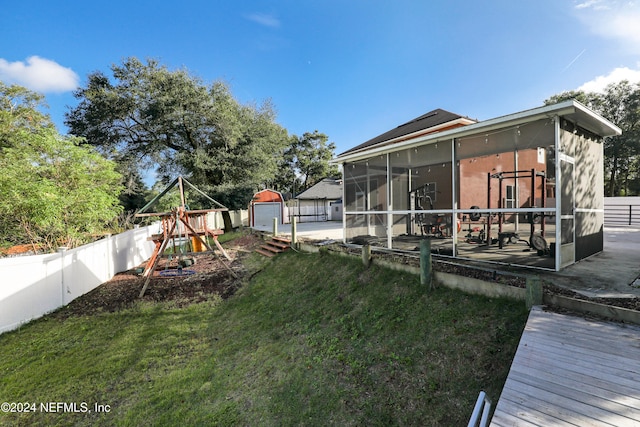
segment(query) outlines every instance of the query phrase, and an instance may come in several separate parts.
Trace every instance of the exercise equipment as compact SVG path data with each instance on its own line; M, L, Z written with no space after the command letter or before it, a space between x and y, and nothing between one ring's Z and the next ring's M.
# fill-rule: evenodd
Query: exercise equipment
M498 190L498 208L504 208L507 206L502 206L503 200L503 181L506 179L526 179L530 179L530 193L528 205L532 208L536 208L536 181L540 178L540 207L545 208L546 193L546 175L544 171L533 170L507 171L487 174L488 178L487 207L491 210L491 200L492 180L496 179L499 181ZM525 242L531 247L535 248L538 252L547 253L547 244L544 238L545 232L545 217L544 213L528 213L526 217L527 221L530 225L529 241L521 239L519 234L514 232L506 232L503 230L504 214L500 213L498 216L498 240L499 248L502 249L506 243L510 243ZM489 215L487 222L487 245L492 244L491 235L491 215ZM535 234L535 228L537 222L540 226L540 234Z
M470 221L479 221L481 218L481 213L477 212L473 212L469 214L469 217ZM471 208L469 209L475 210L480 209L479 206L471 206Z
M434 210L434 204L432 196L436 193L429 182L409 192L409 209L413 212L410 216L407 225L407 235L417 235L419 230L420 236L424 236L440 238L451 238L453 235L453 217L449 214L424 212ZM457 231L461 232L461 223L457 219L456 223Z

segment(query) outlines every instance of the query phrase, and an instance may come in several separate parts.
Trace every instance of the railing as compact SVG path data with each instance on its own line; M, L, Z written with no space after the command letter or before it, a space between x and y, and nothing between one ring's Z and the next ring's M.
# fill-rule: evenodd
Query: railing
M491 409L491 402L484 391L481 391L476 402L474 409L468 424L468 427L487 427L489 420L489 416Z
M604 214L604 223L607 225L640 225L640 205L634 204L606 204Z

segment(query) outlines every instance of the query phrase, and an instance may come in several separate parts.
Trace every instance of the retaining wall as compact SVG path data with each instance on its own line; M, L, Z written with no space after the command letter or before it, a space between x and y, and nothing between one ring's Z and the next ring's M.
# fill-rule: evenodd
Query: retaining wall
M439 285L473 294L483 295L491 298L502 297L524 301L529 308L532 301L528 300L528 289L521 288L438 271L433 271L435 282ZM545 293L540 289L542 303L549 306L569 310L575 312L594 315L615 321L640 324L640 312L620 307L602 304L590 301ZM413 274L420 276L420 268L379 258L374 255L371 260L371 264L376 264L384 267ZM306 252L320 252L320 247L305 243L298 243L299 249ZM329 253L343 256L352 257L357 255L334 250Z

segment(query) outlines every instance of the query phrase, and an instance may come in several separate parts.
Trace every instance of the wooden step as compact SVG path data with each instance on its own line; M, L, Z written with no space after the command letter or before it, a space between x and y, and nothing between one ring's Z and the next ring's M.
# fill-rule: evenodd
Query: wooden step
M283 252L283 250L279 248L267 244L260 246L260 249L271 252L276 253L276 254L279 253Z
M277 236L273 236L275 237L272 237L272 241L276 241L284 244L289 245L291 244L291 240L289 238Z
M277 236L264 243L259 249L255 251L265 256L272 257L277 254L286 251L291 248L290 247L291 240L286 238Z
M281 243L280 241L271 240L273 241L268 241L267 244L268 245L284 250L289 249L290 247L290 245L285 243Z
M276 253L268 251L266 251L260 248L259 248L254 251L262 255L270 258L276 255Z

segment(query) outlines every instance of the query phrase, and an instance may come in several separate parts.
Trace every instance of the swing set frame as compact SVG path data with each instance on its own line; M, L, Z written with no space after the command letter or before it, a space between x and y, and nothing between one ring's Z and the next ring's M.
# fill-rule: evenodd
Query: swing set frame
M163 256L170 242L173 242L173 256L176 252L176 239L185 238L187 244L193 243L192 247L202 244L207 249L206 253L211 253L221 259L223 265L233 276L237 277L227 262L232 260L218 241L218 236L225 233L222 229L211 229L207 226L206 215L211 212L229 211L227 208L204 193L180 175L136 214L135 217L160 217L162 232L148 237L155 243L155 248L142 275L146 279L140 293L139 298L143 297L149 285L151 278L158 267L159 261ZM179 189L181 205L168 212L145 212L176 185ZM211 209L191 210L187 208L183 185L186 184L210 201L217 207ZM221 254L225 259L220 258L214 249L214 245ZM213 246L208 243L206 236L210 236L213 242ZM180 250L184 256L184 249Z

